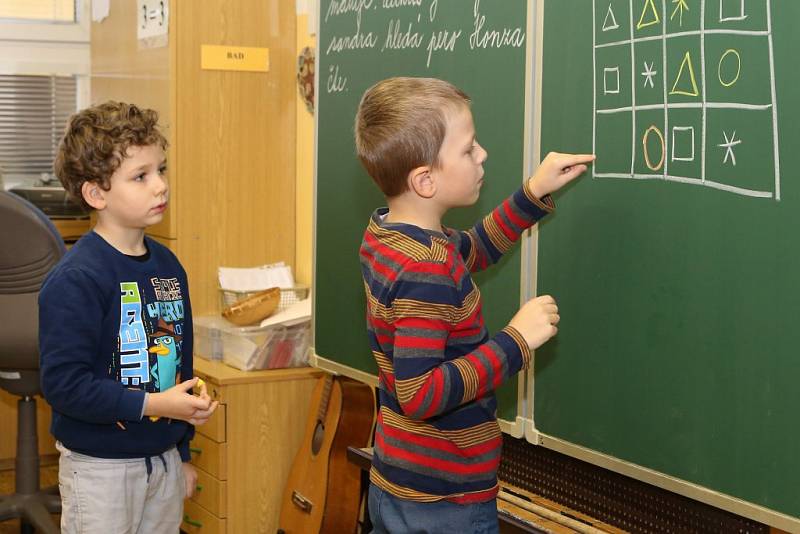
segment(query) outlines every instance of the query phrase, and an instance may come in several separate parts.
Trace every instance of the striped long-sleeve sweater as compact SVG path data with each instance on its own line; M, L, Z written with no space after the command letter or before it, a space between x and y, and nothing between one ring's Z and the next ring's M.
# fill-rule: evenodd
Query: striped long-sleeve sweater
M490 338L484 323L480 292L469 274L495 264L529 226L554 209L550 197L539 200L524 185L469 231L430 231L408 224L384 222L388 209L379 209L372 215L359 252L367 299L367 325L370 344L379 369L379 403L371 482L399 498L424 502L444 499L460 503L482 502L494 498L498 490L496 472L499 465L502 439L496 417L495 389L529 364L530 352L521 334L509 326Z

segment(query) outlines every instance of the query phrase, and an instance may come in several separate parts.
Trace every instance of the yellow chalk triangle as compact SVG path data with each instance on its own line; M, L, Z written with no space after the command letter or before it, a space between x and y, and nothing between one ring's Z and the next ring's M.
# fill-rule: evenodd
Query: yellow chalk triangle
M637 26L637 30L654 25L659 24L660 22L660 18L654 3L654 0L646 0L644 7Z
M690 53L687 51L679 70L676 80L670 93L672 95L682 95L695 97L699 95L699 91L697 85ZM684 79L688 76L691 87L691 89L685 88L690 84ZM678 88L680 84L682 88Z

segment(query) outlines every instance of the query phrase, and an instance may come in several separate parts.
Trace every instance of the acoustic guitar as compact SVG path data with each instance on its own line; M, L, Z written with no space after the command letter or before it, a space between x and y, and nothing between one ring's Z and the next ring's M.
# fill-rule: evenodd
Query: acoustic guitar
M356 532L362 499L361 474L359 467L349 462L346 455L347 446L367 447L370 443L375 419L375 402L372 387L346 378L327 375L319 379L311 398L312 408L301 447L294 460L284 491L280 515L278 534L347 534Z

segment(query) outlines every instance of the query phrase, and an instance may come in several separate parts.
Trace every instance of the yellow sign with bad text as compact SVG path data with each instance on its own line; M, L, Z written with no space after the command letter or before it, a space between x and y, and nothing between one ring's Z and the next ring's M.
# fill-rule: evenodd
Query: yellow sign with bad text
M208 45L201 45L201 68L204 70L225 70L238 71L265 72L269 71L269 49L257 47L243 47Z

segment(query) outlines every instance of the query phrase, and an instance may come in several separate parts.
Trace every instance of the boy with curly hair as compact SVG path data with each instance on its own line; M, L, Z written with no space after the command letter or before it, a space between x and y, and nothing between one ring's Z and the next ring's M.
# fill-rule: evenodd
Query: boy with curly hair
M216 408L202 385L199 396L193 395L192 338L191 310L186 273L170 250L145 235L145 228L161 221L169 199L165 155L167 141L157 127L157 112L123 103L109 102L83 110L72 116L58 150L54 171L66 190L87 209L97 212L97 225L73 246L48 276L39 296L41 377L44 396L54 410L51 429L60 452L59 480L62 502L61 528L63 533L177 533L182 519L183 499L194 491L197 474L189 462L189 444L195 425L205 423Z
M368 509L376 533L415 532L440 533L460 532L494 533L498 531L496 499L502 439L496 415L495 388L530 364L531 352L556 334L559 315L554 298L542 295L525 303L504 329L490 336L484 323L480 292L470 274L495 264L514 244L524 231L555 209L550 194L585 172L594 155L550 154L518 190L467 232L442 227L442 218L449 209L475 204L484 181L483 164L489 155L477 141L468 95L444 80L400 77L381 81L365 91L355 121L356 149L363 165L384 194L389 207L376 209L369 222L359 251L367 301L367 325L370 344L379 369L379 402Z

